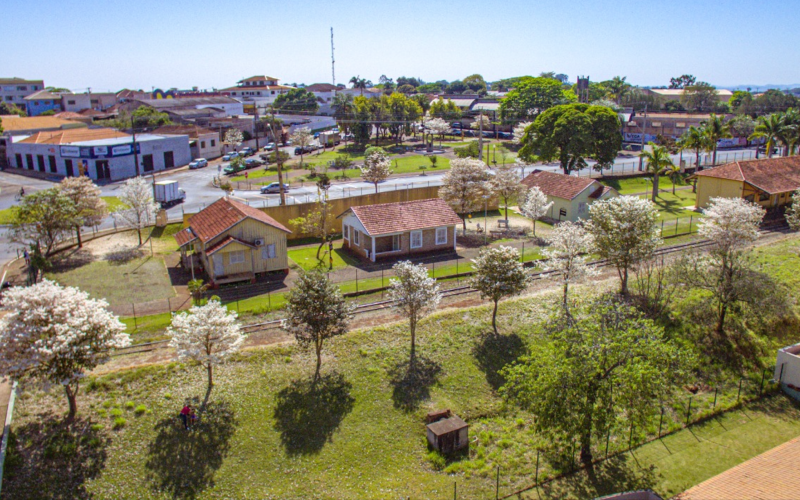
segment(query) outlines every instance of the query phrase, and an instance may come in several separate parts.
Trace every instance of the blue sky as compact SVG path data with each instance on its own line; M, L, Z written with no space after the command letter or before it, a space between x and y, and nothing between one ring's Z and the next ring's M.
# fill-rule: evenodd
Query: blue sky
M359 74L376 82L381 75L422 77L425 81L458 79L477 72L488 80L551 71L566 73L573 82L577 75L589 75L593 81L624 75L635 85L667 85L670 77L688 73L717 85L800 83L800 46L797 32L800 10L790 1L689 0L592 2L587 0L557 1L407 1L394 3L377 1L221 1L6 0L2 9L4 21L0 36L0 75L44 79L46 84L80 91L90 86L95 92L124 88L224 88L247 76L266 73L288 83L331 82L330 27L335 31L337 83Z

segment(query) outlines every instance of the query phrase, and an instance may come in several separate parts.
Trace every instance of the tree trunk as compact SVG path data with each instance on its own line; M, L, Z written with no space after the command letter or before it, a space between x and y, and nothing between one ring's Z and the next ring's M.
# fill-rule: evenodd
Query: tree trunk
M416 314L412 314L410 318L411 345L410 358L410 365L414 366L413 365L415 360L415 340L416 318Z
M586 399L586 407L581 431L580 442L581 447L580 452L580 459L582 463L589 464L592 462L591 439L593 427L593 408L596 397L596 389L592 385L587 392Z
M536 219L533 219L533 235L535 238L536 234Z
M208 384L208 390L210 391L211 389L214 385L213 380L213 371L212 373L213 367L214 366L209 363L207 366Z
M467 228L466 225L466 217L463 217L462 215L463 233L465 237L466 235Z
M316 346L316 367L315 371L314 380L315 381L319 380L320 376L321 360L321 352L322 346L321 341L317 341Z
M563 290L563 306L566 311L568 308L568 292L569 282L565 280Z
M279 160L278 155L280 151L276 145L276 154L277 170L279 186L279 190L280 204L282 206L286 204L285 195L283 184L282 162Z
M627 266L620 271L621 276L621 282L620 295L624 296L628 296L628 271Z
M77 412L77 407L76 398L78 390L77 382L74 389L69 385L65 385L65 390L68 401L69 407L69 412L66 419L67 422L70 423L74 420Z
M655 203L657 198L658 190L659 176L657 172L655 174L654 172L653 183L652 202Z
M76 225L76 234L78 246L78 248L82 248L82 238L80 229L81 227L80 225Z
M139 245L140 246L142 246L143 242L142 237L141 228L137 228L138 237Z
M726 318L727 310L727 304L721 304L719 311L717 323L715 330L716 334L721 338L724 334L724 323Z
M717 145L715 140L713 151L712 167L716 166L717 152Z
M498 307L499 299L494 300L494 306L492 316L492 325L495 335L499 334L497 328L496 323L496 319Z
M676 185L675 181L676 180L672 179L672 194L675 195Z
M505 216L506 222L508 219L508 201L506 198L505 203Z
M375 187L375 193L378 194L378 182L376 182L374 183Z

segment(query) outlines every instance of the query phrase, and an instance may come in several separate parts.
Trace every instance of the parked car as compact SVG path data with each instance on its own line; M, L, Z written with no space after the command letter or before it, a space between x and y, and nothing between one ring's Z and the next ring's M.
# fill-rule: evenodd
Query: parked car
M290 146L294 143L290 140L288 140L282 145L285 146Z
M471 130L466 129L462 129L463 131L463 135L466 137L476 137L476 133Z
M767 150L766 145L762 145L758 147L758 153L761 154L767 154ZM773 155L778 154L779 151L777 147L773 147L772 149L772 153Z
M247 169L254 168L260 166L265 164L262 160L253 158L249 158L244 161L245 168Z
M315 132L317 133L314 133L313 137L316 139L319 138L320 134L320 132Z
M498 136L500 139L506 139L508 140L513 139L513 134L512 134L508 132L500 132L499 131Z
M196 169L203 168L209 165L207 159L202 158L198 158L193 160L193 161L189 163L189 169Z
M261 194L280 193L280 184L277 182L273 182L267 185L262 186L260 190ZM289 185L284 183L283 188L284 192L287 192L289 189Z
M241 171L245 170L245 167L243 163L237 165L236 167L232 164L227 165L223 168L223 172L228 175L231 175Z
M246 157L248 156L252 156L255 152L252 148L248 147L245 147L240 150L239 154Z
M263 150L266 151L271 151L275 149L275 143L269 142L271 143L269 143L263 147Z
M451 125L452 128L460 129L463 128L461 122L453 122Z
M223 162L224 161L229 161L239 156L239 155L240 154L235 151L227 153L222 157Z

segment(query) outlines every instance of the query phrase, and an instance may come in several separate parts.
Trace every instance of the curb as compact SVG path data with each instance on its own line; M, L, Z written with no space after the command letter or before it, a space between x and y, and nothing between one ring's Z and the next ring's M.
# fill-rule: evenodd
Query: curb
M12 387L8 404L2 439L2 443L0 445L0 491L2 491L2 482L4 471L4 465L10 432L10 427L12 422L14 406L17 392L17 382L15 381Z

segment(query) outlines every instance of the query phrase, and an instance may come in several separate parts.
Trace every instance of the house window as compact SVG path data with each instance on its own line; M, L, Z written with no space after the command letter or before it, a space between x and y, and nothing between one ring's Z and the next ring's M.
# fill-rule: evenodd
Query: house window
M410 249L422 248L422 231L410 231Z
M229 253L229 263L232 264L241 264L245 262L245 255L244 251L234 251Z
M766 201L770 199L770 195L767 193L760 193L759 197L759 201L761 202Z
M76 103L76 101L74 100L68 100L68 105L75 105Z
M216 141L215 140L211 140L211 147L215 147L216 144L215 143Z
M397 251L401 250L401 235L393 235L392 240L392 251Z
M262 248L261 255L263 260L276 258L276 253L275 244L268 244Z
M201 149L207 148L206 147L206 145L205 141L201 141L200 144Z
M447 228L445 227L439 227L441 228L436 228L436 234L435 232L436 240L436 245L442 245L447 243Z
M357 230L353 230L353 240L354 244L359 245L360 245L360 236L359 238L360 232Z
M345 225L343 225L343 238L349 241L349 226Z

